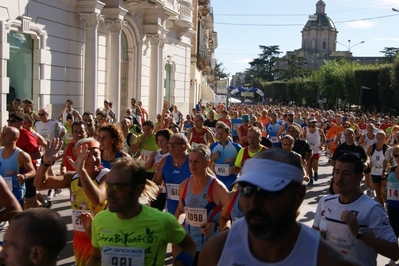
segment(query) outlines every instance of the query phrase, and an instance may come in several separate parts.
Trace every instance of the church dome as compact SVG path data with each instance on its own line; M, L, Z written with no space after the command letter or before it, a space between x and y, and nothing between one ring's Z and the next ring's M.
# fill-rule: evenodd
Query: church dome
M304 28L319 27L326 27L330 28L335 29L335 25L331 19L325 14L317 14L310 16L310 17L306 24Z

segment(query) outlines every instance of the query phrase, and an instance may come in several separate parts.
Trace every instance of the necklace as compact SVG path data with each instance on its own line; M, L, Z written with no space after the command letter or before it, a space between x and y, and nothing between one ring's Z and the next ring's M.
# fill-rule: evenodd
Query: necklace
M173 162L173 164L176 168L180 162L187 157L186 156L185 154L184 156L177 161L177 163L174 159Z

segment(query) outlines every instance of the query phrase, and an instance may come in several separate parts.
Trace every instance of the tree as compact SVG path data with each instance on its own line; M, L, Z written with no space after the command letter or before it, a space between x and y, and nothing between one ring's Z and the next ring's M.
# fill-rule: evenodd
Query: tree
M276 61L279 63L278 66L275 71L279 73L278 78L280 80L288 80L300 77L308 76L309 75L311 71L301 67L307 60L306 58L293 54L286 57L280 58Z
M383 53L386 58L387 62L392 63L393 63L394 60L399 53L399 48L393 47L385 47L383 51L380 51L380 53Z
M278 58L279 54L283 53L279 49L279 45L267 46L259 45L262 52L257 59L256 57L253 61L249 62L250 67L247 71L250 76L251 80L255 78L259 78L263 80L270 81L274 81L274 67Z
M225 72L226 71L224 67L222 62L219 63L217 59L215 59L215 66L214 71L215 80L225 79L226 78L230 76L230 74Z

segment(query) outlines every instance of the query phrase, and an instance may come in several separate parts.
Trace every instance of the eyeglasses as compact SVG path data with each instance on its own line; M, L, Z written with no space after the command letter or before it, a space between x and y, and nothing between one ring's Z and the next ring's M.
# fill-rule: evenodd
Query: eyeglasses
M350 128L350 126L344 126L345 129Z
M261 188L245 182L241 182L243 183L239 183L239 189L241 196L248 197L250 197L256 190L258 197L259 197L263 199L271 199L275 198L280 194L282 190L278 191L268 191Z
M47 114L43 113L38 113L38 116L45 116Z
M394 154L393 157L395 158L399 158L399 154Z
M121 191L125 191L128 187L129 186L134 186L137 184L125 183L110 183L106 182L106 189L109 190L117 192Z
M315 128L317 126L315 125L309 124L308 127Z
M187 143L168 143L167 146L171 147L175 147L181 145L182 145L182 146L186 144Z

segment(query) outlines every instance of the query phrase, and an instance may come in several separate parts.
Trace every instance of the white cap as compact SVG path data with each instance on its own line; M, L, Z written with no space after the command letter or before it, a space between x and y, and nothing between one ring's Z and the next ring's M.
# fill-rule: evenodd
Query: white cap
M297 183L302 184L303 180L303 171L297 167L293 165L287 163L279 162L274 160L257 158L253 158L246 160L242 169L239 179L233 183L237 183L246 182L259 187L262 189L269 191L277 191L281 190L287 186L292 181Z

